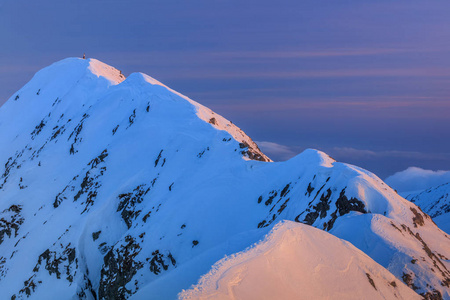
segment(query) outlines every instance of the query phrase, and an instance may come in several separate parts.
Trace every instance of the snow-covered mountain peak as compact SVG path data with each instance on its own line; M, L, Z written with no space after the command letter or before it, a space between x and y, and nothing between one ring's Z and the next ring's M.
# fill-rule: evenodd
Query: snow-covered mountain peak
M319 150L308 148L310 149L305 149L304 151L290 159L290 163L303 165L307 164L318 165L325 167L331 168L336 161L327 154Z
M125 76L122 73L122 72L102 62L95 59L87 59L86 61L88 64L88 69L90 72L98 77L102 77L109 81L110 81L111 85L115 85L120 83L125 80ZM76 58L75 58L75 60L81 60Z
M54 89L58 84L60 87L59 91L63 91L80 82L86 84L88 80L93 81L98 85L102 84L107 86L116 85L125 80L125 76L117 69L95 59L84 59L71 57L64 59L44 68L36 73L29 83L22 89L18 92L25 92L29 89L39 88L35 91L36 95L40 89L39 95L46 90ZM18 95L13 95L13 99Z
M103 299L174 299L181 289L186 289L223 256L238 252L261 239L278 221L291 220L321 229L351 242L415 291L427 297L438 295L450 300L450 273L447 259L450 255L449 238L417 207L397 194L372 173L357 167L335 161L323 152L308 150L286 162L271 162L245 133L229 121L202 105L174 91L147 75L136 72L123 81L119 71L95 60L66 59L42 70L0 109L0 281L0 289L4 295L18 299L33 297L37 299L60 298Z
M194 110L198 118L209 124L218 130L222 130L228 132L234 139L240 143L240 148L243 149L244 157L255 160L266 161L271 161L259 148L256 143L239 128L230 121L206 107L195 101L170 88L157 80L146 74L137 72L130 74L123 84L140 89L142 93L147 93L147 95L158 95L158 98L168 100L175 101L181 104L181 105L189 103ZM165 108L168 109L177 109L175 106Z
M381 266L351 244L335 237L330 234L308 226L288 221L277 223L263 241L246 250L232 256L224 258L213 266L211 271L200 279L198 284L180 294L180 299L186 300L191 299L213 300L230 299L340 299L420 299L421 297Z

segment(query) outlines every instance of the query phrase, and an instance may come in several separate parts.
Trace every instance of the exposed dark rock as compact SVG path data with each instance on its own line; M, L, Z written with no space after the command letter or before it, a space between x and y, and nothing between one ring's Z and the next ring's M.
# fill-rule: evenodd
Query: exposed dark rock
M424 219L422 215L416 209L412 207L410 207L410 209L414 215L413 220L414 227L421 226L425 225L424 224Z
M267 222L268 221L264 220L262 221L258 224L257 228L261 228L266 227L270 224L266 224Z
M169 252L168 257L170 260L173 266L176 267L176 261L172 254Z
M271 204L273 201L273 200L277 195L278 194L277 191L274 190L269 193L269 198L265 201L265 205L267 206Z
M77 292L78 299L82 300L93 299L97 299L97 294L95 290L93 289L92 284L89 278L86 274L83 274L83 280L81 286L79 282L79 286Z
M408 273L403 273L402 278L403 281L406 285L414 290L420 289L415 285L414 286L412 275Z
M114 129L113 127L112 134L112 136L113 134L114 136L117 131L119 127L119 125L117 125Z
M124 243L117 245L108 251L104 258L104 263L101 272L101 277L98 290L98 299L125 299L132 295L132 291L126 288L127 283L130 282L138 270L142 268L144 264L136 259L136 257L140 252L142 250L140 246L133 237L128 235L125 239Z
M75 146L82 142L82 138L78 136L81 134L83 127L83 125L86 119L89 118L89 115L85 113L80 121L75 127L74 129L69 136L68 141L72 139L73 136L73 140L70 149L70 154L74 154L78 152L75 148Z
M24 281L24 287L20 290L18 294L25 294L27 298L28 297L31 296L32 293L35 292L35 288L36 289L38 284L42 283L42 281L37 281L37 285L34 281L36 276L34 273L28 280ZM10 298L12 299L16 299L16 297L18 296L14 295Z
M1 256L0 259L0 280L5 277L8 271L8 268L6 268L5 264L7 261L5 257Z
M280 194L280 197L284 197L288 192L289 194L289 190L290 184L289 182L283 189Z
M403 234L400 228L398 227L391 221L390 223L391 225L392 226L399 231L399 232Z
M151 211L150 211L145 215L144 215L143 220L145 223L150 216L151 214Z
M17 237L20 226L23 224L24 220L20 213L23 207L19 205L11 205L9 208L4 210L0 215L0 245L4 241L5 235L10 238L13 233L14 235L12 236Z
M127 128L128 128L132 125L133 125L134 122L136 117L136 109L134 109L132 114L130 115L129 120L129 124Z
M320 198L320 200L317 204L317 205L311 207L312 211L308 213L305 217L303 221L303 223L310 225L314 224L314 223L319 216L321 220L327 216L327 212L330 208L331 189L327 189L327 194L323 193ZM328 225L323 228L326 229ZM310 204L311 206L311 201Z
M277 211L278 214L282 214L281 213L287 206L288 201L289 203L290 198L288 198L280 207Z
M46 119L43 119L35 128L31 134L31 139L33 139L33 141L38 134L39 136L39 134L42 130L46 124L47 123L43 121Z
M119 202L117 212L121 212L122 219L124 220L128 228L131 228L133 222L139 215L141 211L136 209L135 206L143 201L145 195L151 190L148 186L148 189L144 183L134 188L132 192L121 194L118 196ZM144 223L148 217L144 216L145 220L144 219ZM147 215L150 216L150 211Z
M209 119L209 123L213 125L218 125L217 120L213 117Z
M159 161L161 158L161 156L163 151L162 149L158 155L157 159L155 161L155 167L158 165Z
M240 153L245 156L252 160L265 161L269 161L269 160L261 155L261 151L256 144L256 149L254 149L246 142L244 141L238 144L241 150Z
M425 300L441 300L443 299L442 295L439 291L435 290L433 290L421 295L424 299Z
M9 176L14 169L14 168L19 169L20 169L21 165L20 166L19 161L25 152L28 148L28 145L18 152L17 150L14 156L9 157L7 161L4 166L5 168L3 173L0 178L4 179L2 180L4 181L0 184L0 188L1 190L8 180ZM29 149L31 150L31 146Z
M308 184L307 191L308 196L310 196L312 191L314 190L314 187L311 186L311 182Z
M365 204L361 201L353 197L350 199L347 198L345 194L345 189L343 189L340 194L340 196L337 200L336 202L336 206L339 212L340 216L342 216L350 212L351 211L357 211L363 213L368 213L365 209Z
M86 198L81 204L85 206L82 213L88 212L90 206L92 206L97 196L97 191L102 185L100 179L104 174L107 168L103 166L105 158L109 155L106 148L101 154L93 159L88 163L86 172L79 186L77 182L80 177L79 175L75 176L72 180L61 192L57 194L53 203L54 208L57 208L62 202L68 198L68 193L73 192L78 188L78 190L73 197L74 202L78 201L81 197L86 194Z
M65 131L65 125L62 125L61 127L57 125L57 126L54 127L53 130L52 134L49 140L50 141L55 140L58 136L63 134Z
M312 225L316 220L319 216L319 213L315 211L314 212L310 212L306 215L304 221L303 219L303 223L310 225Z
M200 158L205 154L205 152L210 150L210 148L208 147L201 152L197 154L197 157Z
M99 237L101 233L101 229L100 231L94 232L92 234L93 241L97 240Z
M39 256L38 261L33 270L35 273L39 272L41 266L44 265L45 270L51 275L55 274L57 279L61 279L62 272L66 271L65 272L66 278L69 282L73 282L73 277L75 272L78 267L76 256L76 252L75 248L71 248L70 243L64 247L61 245L63 249L62 253L60 249L62 248L58 247L54 250L47 249Z
M52 106L53 107L61 102L61 98L60 100L58 96L53 103Z
M374 282L372 278L371 278L369 273L366 273L366 275L370 284L372 285L375 290L377 290L377 289Z
M163 270L167 270L169 266L165 264L164 260L164 256L160 253L159 254L159 250L155 250L157 251L152 252L152 256L153 256L150 260L150 271L156 275L158 275L160 272L161 274L161 267Z

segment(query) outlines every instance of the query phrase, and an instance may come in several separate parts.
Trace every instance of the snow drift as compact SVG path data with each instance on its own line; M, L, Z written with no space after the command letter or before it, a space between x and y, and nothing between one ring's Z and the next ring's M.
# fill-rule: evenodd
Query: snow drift
M388 271L352 245L325 232L302 224L287 221L278 223L264 241L247 250L226 258L215 264L210 272L201 278L198 285L180 294L180 299L330 299L420 299L419 295L397 279Z

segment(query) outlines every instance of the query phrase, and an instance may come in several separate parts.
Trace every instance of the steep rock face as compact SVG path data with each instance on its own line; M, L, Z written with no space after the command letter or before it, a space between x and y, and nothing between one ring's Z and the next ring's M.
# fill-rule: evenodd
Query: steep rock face
M119 71L96 60L66 59L41 71L0 109L0 142L5 146L0 148L0 202L2 242L0 246L0 290L9 297L64 298L73 295L82 299L137 298L172 299L182 289L186 289L222 257L242 250L260 239L280 220L293 220L322 229L350 241L408 285L427 297L434 295L449 298L449 275L447 258L450 254L450 240L432 221L413 204L399 196L373 174L354 166L336 162L321 151L308 150L286 162L274 163L262 153L254 142L232 123L197 103L173 91L147 75L136 73L125 79ZM365 242L365 235L373 237Z

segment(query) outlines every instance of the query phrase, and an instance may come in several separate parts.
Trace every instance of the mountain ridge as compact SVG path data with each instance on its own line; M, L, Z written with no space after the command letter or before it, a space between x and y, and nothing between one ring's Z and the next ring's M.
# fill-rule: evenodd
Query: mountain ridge
M285 162L271 162L244 132L227 120L196 102L173 91L150 77L136 72L124 79L118 70L93 60L68 59L42 70L0 109L0 140L8 146L0 149L0 219L6 220L0 226L0 289L17 298L66 297L70 294L81 299L140 298L146 286L152 286L155 299L175 297L181 289L187 289L217 261L224 256L241 251L264 236L278 221L291 220L314 226L350 242L424 297L440 296L449 300L449 275L450 239L418 207L401 197L374 174L360 168L335 161L322 151L308 150Z

